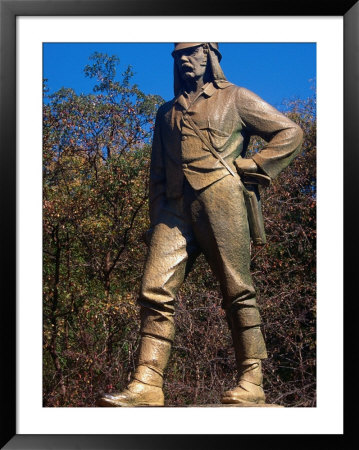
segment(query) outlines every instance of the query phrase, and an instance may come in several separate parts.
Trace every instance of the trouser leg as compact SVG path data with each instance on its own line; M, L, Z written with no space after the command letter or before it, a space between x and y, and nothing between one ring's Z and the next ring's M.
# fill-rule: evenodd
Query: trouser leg
M135 374L135 378L143 382L162 383L163 372L166 367L175 333L174 320L174 304L176 295L184 280L185 276L198 253L188 218L185 213L182 200L168 201L168 207L163 212L160 222L154 229L146 262L138 301L141 307L141 341L137 368Z
M261 320L256 301L255 293L250 272L250 238L246 210L243 193L240 187L238 178L228 176L196 195L192 203L192 212L195 234L198 242L220 283L223 299L223 306L226 312L227 319L232 335L236 358L239 382L237 387L231 391L225 392L221 403L263 403L265 399L262 384L261 360L267 357L266 347L260 327Z
M223 299L223 305L232 334L238 367L244 359L255 358L262 359L267 357L265 345L260 326L261 321L250 271L250 240L246 209L243 194L237 177L228 176L195 195L192 204L192 213L195 234L198 242L220 283Z
M106 394L99 399L98 406L164 406L164 397L162 389L164 371L167 365L174 336L174 305L175 297L186 275L198 252L189 224L183 211L181 200L169 202L168 208L164 211L159 224L155 227L151 241L138 300L141 307L141 336L137 364L133 379L124 391L112 394Z

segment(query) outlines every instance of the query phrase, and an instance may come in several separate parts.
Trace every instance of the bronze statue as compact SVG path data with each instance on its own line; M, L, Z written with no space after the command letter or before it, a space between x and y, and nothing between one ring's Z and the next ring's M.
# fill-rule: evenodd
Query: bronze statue
M98 402L98 406L164 406L163 374L167 364L175 333L174 324L175 296L198 255L203 252L220 283L226 315L233 338L239 378L238 385L231 390L224 393L221 402L227 404L253 403L260 404L265 402L262 380L261 360L268 356L260 327L261 322L250 272L250 225L253 239L264 240L261 228L260 213L256 214L258 195L256 184L267 184L283 170L299 152L302 140L302 131L297 125L252 92L227 81L220 66L221 55L217 43L177 43L172 54L174 58L174 84L175 98L161 106L157 114L153 142L150 175L150 217L151 227L147 234L149 249L138 302L141 307L141 339L137 366L133 379L123 392L103 395ZM251 158L245 158L250 135L257 135L265 139L266 145Z

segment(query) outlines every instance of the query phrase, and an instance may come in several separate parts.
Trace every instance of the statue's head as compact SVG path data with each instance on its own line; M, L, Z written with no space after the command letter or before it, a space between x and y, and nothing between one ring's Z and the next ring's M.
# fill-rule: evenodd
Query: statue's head
M220 66L219 62L221 58L217 43L174 43L175 47L172 55L174 58L174 92L176 96L179 93L184 84L192 79L195 79L203 76L205 82L217 80L224 80L226 79Z

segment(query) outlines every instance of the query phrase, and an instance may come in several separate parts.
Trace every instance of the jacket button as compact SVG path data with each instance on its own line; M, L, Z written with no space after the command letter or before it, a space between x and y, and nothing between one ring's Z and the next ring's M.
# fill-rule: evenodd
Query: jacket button
M182 136L182 140L186 140L187 138L187 136Z
M182 166L184 169L188 167L189 166L185 163L183 163Z

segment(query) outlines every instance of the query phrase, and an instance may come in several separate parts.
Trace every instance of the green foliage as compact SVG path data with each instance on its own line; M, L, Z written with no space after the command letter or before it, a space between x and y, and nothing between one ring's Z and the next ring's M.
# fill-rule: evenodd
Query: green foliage
M151 138L156 112L162 101L160 97L146 95L131 83L132 68L126 69L121 78L117 77L118 57L94 53L85 69L86 75L97 80L93 94L79 96L71 89L63 89L45 98L43 132L43 235L44 355L43 364L44 406L93 406L99 392L124 388L134 370L139 328L138 308L136 302L146 251L142 236L148 225L147 197ZM264 324L263 328L270 358L264 362L265 384L268 400L288 406L313 406L315 402L315 334L316 312L315 292L316 272L316 151L315 98L286 103L286 113L306 131L303 151L269 188L262 193L268 243L264 248L252 248L252 271ZM233 348L221 304L218 285L204 259L200 257L178 296L176 320L177 334L165 380L166 399L169 405L218 403L222 391L234 385L236 373ZM261 145L260 139L253 139L250 150L256 152ZM48 95L45 82L44 95Z

